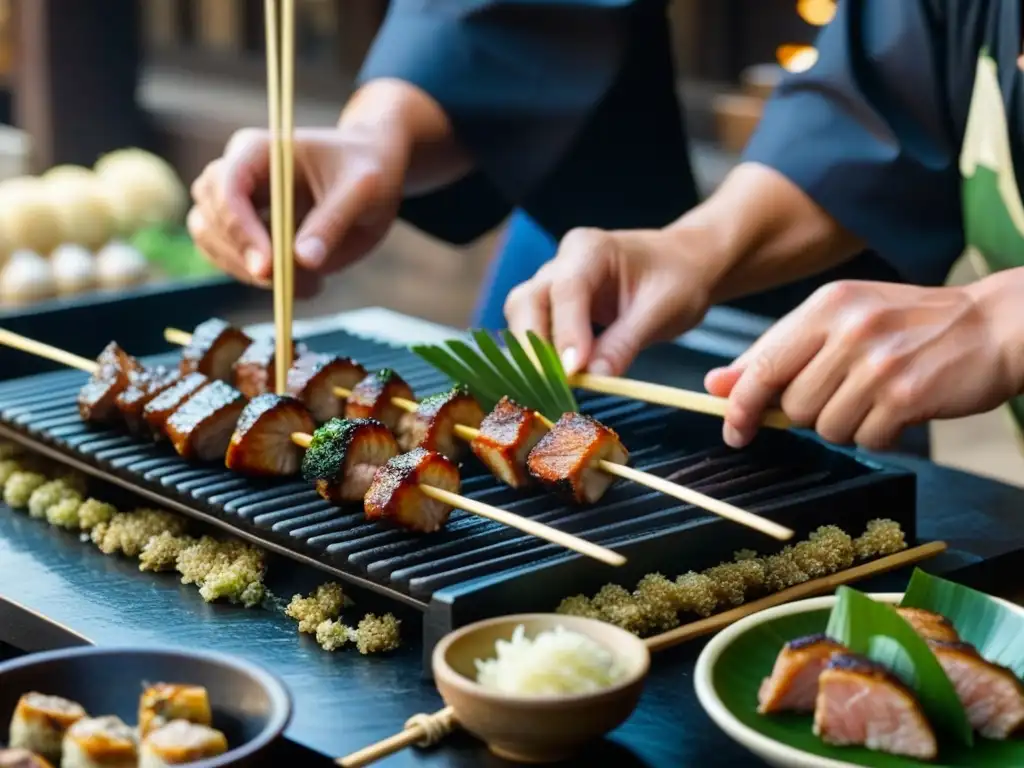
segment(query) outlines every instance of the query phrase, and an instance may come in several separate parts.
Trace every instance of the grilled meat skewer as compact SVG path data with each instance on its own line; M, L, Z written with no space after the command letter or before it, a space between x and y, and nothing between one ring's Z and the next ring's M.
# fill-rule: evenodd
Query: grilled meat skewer
M241 411L227 445L225 464L227 468L252 476L289 476L297 473L302 465L304 451L291 440L291 434L296 432L309 433L317 427L309 408L295 398L271 394L262 394L251 400Z
M580 504L588 504L597 502L616 478L603 470L604 463L627 464L629 455L616 433L593 418L577 413L566 413L540 440L529 453L527 463L530 475L560 495Z
M98 423L108 423L116 419L119 413L116 402L117 397L132 384L135 379L144 372L143 366L133 357L127 353L115 342L110 342L97 358L92 377L80 391L78 397L78 409L83 420Z
M422 448L416 448L411 451L392 458L377 471L365 495L364 508L367 521L387 519L404 528L430 534L442 528L453 509L452 505L438 499L430 490L438 488L451 494L458 494L461 484L457 466L442 454Z
M137 376L131 384L117 396L115 403L130 432L136 435L141 435L149 431L144 415L146 406L155 398L181 380L181 373L176 370L170 370L162 366L158 366Z
M250 344L233 365L233 379L235 387L244 395L250 399L273 390L273 383L275 372L276 344L273 339L258 339ZM292 358L296 359L308 351L302 343L292 342Z
M352 390L348 397L345 407L345 416L350 419L361 418L375 418L393 431L398 431L399 422L405 410L395 402L396 399L415 402L414 395L410 386L393 370L385 368L362 379Z
M318 493L326 500L336 504L357 501L363 499L378 469L399 454L399 446L392 432L382 423L374 419L358 419L348 420L334 419L315 431L302 462L303 478L314 484Z
M288 373L288 393L305 403L318 423L322 424L345 415L346 397L339 397L338 390L348 392L367 376L365 368L349 358L308 352L296 359Z
M403 414L399 420L398 439L403 450L409 451L419 447L438 452L456 462L464 451L464 441L458 438L456 433L459 426L475 429L479 427L484 418L484 413L476 401L465 388L455 387L448 391L428 397L420 401L415 411Z
M246 404L246 399L242 393L222 381L214 381L196 392L177 408L166 420L165 429L178 454L187 459L196 458L202 461L211 461L224 456L232 439L232 433Z
M233 366L253 341L247 334L218 318L214 318L197 325L182 353L179 370L183 376L196 372L201 373L211 379L220 380L231 383L233 373Z
M153 435L154 439L159 440L165 437L165 426L168 419L175 411L179 407L200 390L212 383L210 379L201 373L193 373L185 376L151 400L143 409L143 417Z

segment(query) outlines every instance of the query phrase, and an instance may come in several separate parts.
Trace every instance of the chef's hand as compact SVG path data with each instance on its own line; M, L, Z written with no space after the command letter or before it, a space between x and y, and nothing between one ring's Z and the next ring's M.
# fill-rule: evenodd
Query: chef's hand
M610 231L579 229L569 232L560 243L556 257L542 267L532 279L516 287L509 295L504 309L510 331L519 335L531 330L553 342L569 375L584 370L601 375L622 375L642 348L653 342L671 339L699 322L707 310L710 284L706 263L700 258L701 240L686 230L634 230ZM591 323L606 328L595 340Z
M395 219L405 189L417 193L448 183L468 170L466 160L456 146L446 115L430 97L410 84L382 79L363 86L348 104L336 128L298 129L294 133L296 291L308 295L317 289L321 274L336 271L366 255L382 239ZM266 224L270 193L270 136L266 130L245 129L232 136L223 156L209 164L193 185L194 206L188 216L188 229L199 247L214 263L241 280L266 287L272 284L271 235Z
M877 451L891 446L905 427L937 418L952 418L983 412L999 406L1024 389L1024 317L1018 308L1024 270L1011 270L966 287L925 288L895 284L849 281L827 285L778 323L728 367L709 372L705 385L712 394L729 398L724 429L725 442L737 448L752 441L765 409L777 402L796 425L815 429L824 439L840 444L853 443Z

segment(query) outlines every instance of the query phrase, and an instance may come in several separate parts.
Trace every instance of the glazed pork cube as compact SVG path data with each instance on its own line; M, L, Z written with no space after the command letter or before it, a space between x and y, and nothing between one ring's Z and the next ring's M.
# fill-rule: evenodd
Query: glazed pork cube
M59 697L30 692L21 696L15 709L9 728L9 746L30 751L57 763L60 759L63 739L68 729L77 722L88 715L80 704Z
M1005 740L1019 731L1024 721L1024 688L1013 671L984 659L972 645L960 642L929 640L928 644L954 687L973 728L986 738L997 740Z
M366 376L367 372L363 367L349 358L306 352L295 361L288 374L288 392L303 402L309 409L318 423L322 424L344 415L346 398L336 394L335 389L339 388L350 391Z
M348 420L334 419L315 431L302 463L302 470L305 481L315 484L318 493L326 500L336 504L362 500L379 468L398 455L399 449L393 433L382 423L373 419L356 419Z
M157 683L145 689L139 700L138 725L142 737L174 720L185 720L202 725L210 725L212 721L212 713L207 691L203 686L182 684Z
M832 656L819 677L819 688L815 706L813 732L827 743L839 746L858 745L872 750L924 760L935 759L937 752L936 737L913 693L887 669L865 658L851 654L839 653Z
M179 372L159 366L137 376L131 384L116 397L116 405L130 431L134 434L141 434L148 431L148 426L144 418L144 409L152 400L178 382L181 377Z
M126 353L116 342L110 342L97 358L98 369L78 393L78 409L83 420L98 423L108 423L115 420L119 413L116 403L117 398L144 370L143 366L134 358Z
M239 417L246 404L246 398L237 390L222 381L213 381L187 400L170 415L165 426L166 432L179 455L204 461L223 460Z
M143 409L143 418L156 439L163 439L167 420L178 408L190 398L212 382L204 374L194 373L183 377L150 401Z
M300 469L305 451L291 440L292 433L311 434L317 425L307 407L296 398L271 394L264 394L256 397L247 404L239 417L226 454L225 463L228 468L250 476L288 476L296 474Z
M441 453L453 461L458 461L465 451L466 441L457 434L457 427L462 426L477 429L481 423L485 414L466 388L456 387L448 391L426 398L419 403L416 411L404 414L400 417L398 438L401 448L406 451L419 447Z
M532 410L524 408L505 396L484 419L480 425L478 436L473 439L470 445L473 452L489 469L498 478L511 487L517 489L529 486L531 479L527 467L527 461L529 454L548 430Z
M183 348L180 363L180 371L183 376L198 372L213 380L232 381L232 366L240 358L252 341L245 333L220 319L213 318L198 325L193 332L190 344Z
M810 713L814 711L818 688L818 678L833 654L845 651L844 647L821 633L796 639L787 643L777 657L771 675L763 681L759 691L759 713L766 714L786 711Z
M628 463L628 453L615 432L591 417L576 413L566 413L541 439L529 454L527 464L531 476L547 487L579 505L597 502L615 479L601 470L598 463L602 460L618 464Z
M413 401L414 395L410 386L392 369L384 369L368 375L354 387L345 407L345 415L348 419L371 418L378 420L393 431L397 431L401 417L408 411L391 402L395 397Z
M66 733L63 742L62 768L136 768L138 751L135 731L115 715L95 718L84 718L75 723Z
M435 532L445 524L452 509L450 505L429 496L420 485L432 486L453 493L459 493L460 483L458 469L454 463L439 453L418 448L407 453L396 456L378 470L365 496L364 507L366 520L388 520L404 528L423 533Z
M234 363L232 375L235 387L244 395L250 399L262 394L274 391L275 377L276 343L273 338L264 338L252 342ZM293 360L299 358L307 351L304 345L293 342L292 351Z

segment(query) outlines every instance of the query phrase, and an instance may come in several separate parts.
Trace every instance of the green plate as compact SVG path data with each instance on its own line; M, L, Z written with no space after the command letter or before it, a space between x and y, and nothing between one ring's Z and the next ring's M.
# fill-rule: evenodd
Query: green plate
M850 766L895 767L930 765L947 766L967 766L974 768L1024 766L1024 741L992 741L976 736L974 747L958 747L940 742L939 758L930 763L873 752L864 748L828 746L812 733L812 717L808 715L759 715L756 710L758 689L763 679L768 676L783 645L791 639L824 631L836 597L828 596L780 606L749 616L725 630L710 641L701 654L695 672L695 687L701 704L715 722L733 739L772 765L789 768L833 768ZM875 599L897 604L903 595L871 595ZM1000 600L1017 612L1022 609Z

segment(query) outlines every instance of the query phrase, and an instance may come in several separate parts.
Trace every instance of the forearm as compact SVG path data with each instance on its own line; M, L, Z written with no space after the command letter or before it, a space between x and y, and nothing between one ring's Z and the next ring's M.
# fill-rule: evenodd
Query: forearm
M396 79L375 79L360 87L344 108L338 122L339 127L347 130L372 132L390 145L392 151L403 154L407 159L405 190L407 195L418 195L446 186L468 174L472 167L472 161L456 140L448 117L440 106L429 94L412 84Z
M710 198L668 228L690 239L696 233L708 247L702 258L708 259L706 275L711 301L720 303L789 283L824 271L852 258L863 249L863 244L843 228L790 181L774 170L754 163L744 163L736 168Z
M1015 383L1015 394L1024 394L1024 312L1020 312L1020 298L1024 293L1024 266L995 273L964 288L982 314L986 326L1000 351L1000 357L1011 381Z

